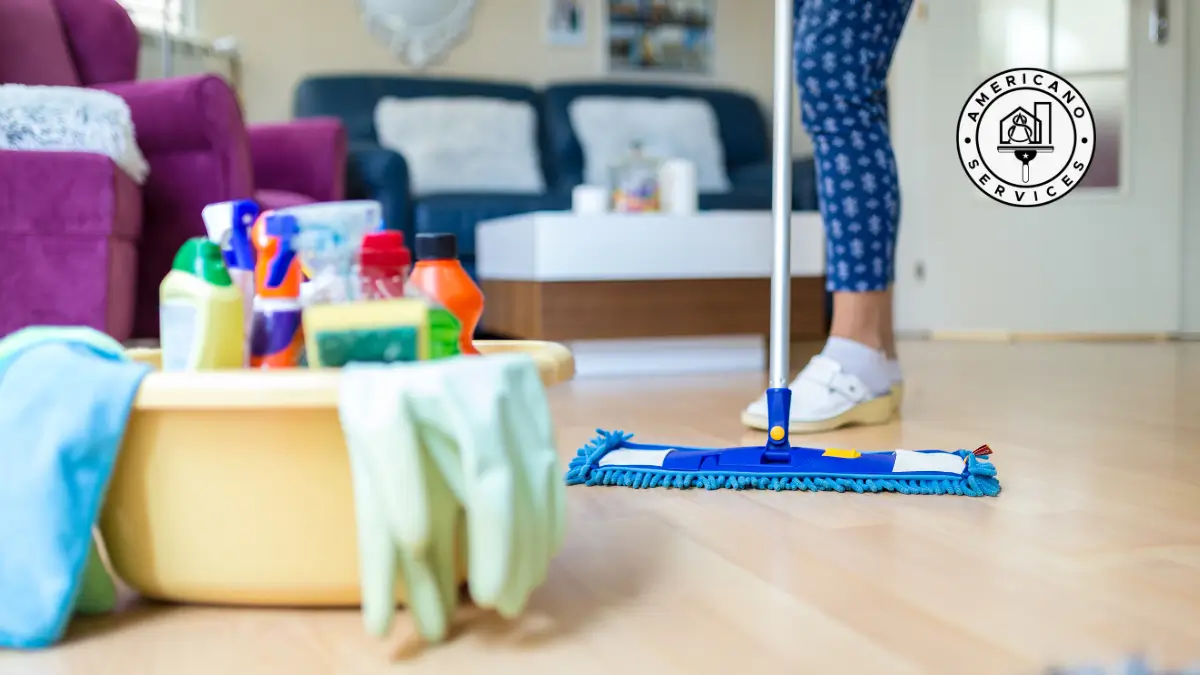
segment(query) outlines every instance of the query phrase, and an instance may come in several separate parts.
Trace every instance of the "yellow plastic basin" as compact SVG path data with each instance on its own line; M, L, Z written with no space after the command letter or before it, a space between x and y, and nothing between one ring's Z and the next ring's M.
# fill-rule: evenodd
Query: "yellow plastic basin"
M145 597L178 602L286 606L354 606L360 603L356 532L349 465L337 413L338 371L299 369L288 371L222 371L191 373L152 373L145 378L138 394L99 525L115 572ZM526 341L476 341L484 355L512 351L528 352L537 362L546 387L572 379L575 363L568 348L554 343ZM157 350L129 350L132 357L159 367L161 358ZM404 602L404 589L398 589L398 600Z

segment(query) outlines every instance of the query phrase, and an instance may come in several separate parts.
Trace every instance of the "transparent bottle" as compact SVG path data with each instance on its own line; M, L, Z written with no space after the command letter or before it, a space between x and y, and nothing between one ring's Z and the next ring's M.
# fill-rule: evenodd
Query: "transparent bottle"
M622 213L635 213L656 212L661 209L661 194L659 180L660 161L644 154L640 143L636 142L631 145L629 155L610 170L612 205L612 211Z

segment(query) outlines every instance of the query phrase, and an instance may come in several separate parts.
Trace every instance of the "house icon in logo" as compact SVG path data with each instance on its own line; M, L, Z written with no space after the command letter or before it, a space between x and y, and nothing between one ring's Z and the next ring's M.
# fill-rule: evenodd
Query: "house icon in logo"
M1050 102L1036 102L1032 113L1023 107L1019 106L999 120L999 135L1000 143L997 149L1001 152L1015 152L1019 150L1032 150L1042 152L1052 152L1051 106Z
M1021 163L1021 181L1027 185L1030 181L1030 162L1040 154L1052 153L1054 149L1051 143L1051 104L1047 102L1035 102L1033 114L1020 105L999 120L1000 142L997 149L1000 153L1012 153Z

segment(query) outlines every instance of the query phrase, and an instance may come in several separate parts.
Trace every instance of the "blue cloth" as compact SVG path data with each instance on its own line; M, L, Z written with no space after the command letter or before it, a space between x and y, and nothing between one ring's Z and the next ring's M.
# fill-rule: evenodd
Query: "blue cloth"
M795 26L795 67L804 127L813 141L820 209L826 229L827 290L861 292L886 290L895 278L895 251L900 213L900 197L896 164L888 129L885 84L893 54L913 0L794 0Z
M0 341L0 587L0 648L43 648L60 640L74 611L93 544L92 533L109 483L136 392L150 367L126 360L121 345L90 329L33 328L19 331Z

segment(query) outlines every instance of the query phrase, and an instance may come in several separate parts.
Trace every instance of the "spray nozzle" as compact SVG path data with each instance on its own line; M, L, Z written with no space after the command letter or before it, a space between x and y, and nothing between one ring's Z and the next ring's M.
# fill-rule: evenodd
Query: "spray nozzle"
M229 269L252 270L255 263L255 254L249 231L260 211L259 205L253 200L246 199L213 203L203 207L202 216L209 239L221 248L223 260Z
M234 262L230 266L245 270L253 270L255 263L255 252L250 236L250 228L261 211L258 204L252 200L241 200L233 203L232 214L232 225L229 236L229 246Z
M265 233L269 238L274 238L277 242L273 259L271 260L265 284L269 288L276 288L281 285L296 255L294 239L299 234L299 227L295 217L287 214L272 214L267 217L264 225Z

